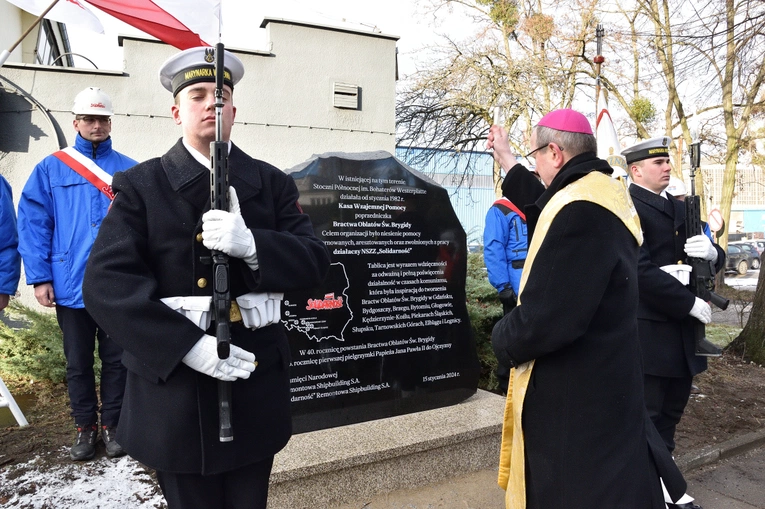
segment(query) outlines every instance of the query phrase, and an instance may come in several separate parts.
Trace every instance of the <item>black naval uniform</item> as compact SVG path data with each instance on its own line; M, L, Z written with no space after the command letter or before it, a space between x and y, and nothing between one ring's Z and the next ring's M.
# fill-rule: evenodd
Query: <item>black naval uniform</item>
M694 326L696 319L688 315L695 302L695 295L671 275L661 270L661 266L685 262L687 257L684 251L686 240L684 203L678 200L661 196L633 183L629 188L644 234L644 243L641 248L638 269L640 300L638 310L638 329L644 363L646 403L650 416L671 453L675 448L674 433L689 398L693 376L707 369L707 358L695 355ZM719 246L715 245L718 255L714 270L721 271L725 262L725 254Z
M273 455L285 446L291 435L288 365L291 359L286 335L280 323L252 331L236 321L232 326L232 343L256 354L258 366L249 378L232 381L233 442L221 443L218 437L217 380L185 365L181 360L205 332L159 300L166 297L212 295L211 252L202 244L202 214L210 208L209 169L196 161L180 141L162 157L149 160L115 176L113 186L116 196L92 249L84 282L85 307L124 349L123 362L129 371L117 439L131 457L159 471L181 474L216 474L266 465L269 471ZM260 270L252 271L242 259L230 258L232 298L250 292L281 292L318 285L329 268L329 255L323 243L314 234L312 224L297 204L298 192L293 180L275 167L251 158L233 144L229 160L229 184L236 189L244 219L254 236ZM214 335L214 323L208 334Z

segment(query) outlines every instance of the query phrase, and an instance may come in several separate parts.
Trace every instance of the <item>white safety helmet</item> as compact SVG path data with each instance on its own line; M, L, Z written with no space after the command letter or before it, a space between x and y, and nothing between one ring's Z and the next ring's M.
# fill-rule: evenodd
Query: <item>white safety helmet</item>
M89 87L78 93L75 98L72 113L79 115L113 116L113 111L111 100L107 94L97 87Z
M666 191L669 195L677 197L684 197L687 193L686 186L682 180L672 175L670 177L670 181Z

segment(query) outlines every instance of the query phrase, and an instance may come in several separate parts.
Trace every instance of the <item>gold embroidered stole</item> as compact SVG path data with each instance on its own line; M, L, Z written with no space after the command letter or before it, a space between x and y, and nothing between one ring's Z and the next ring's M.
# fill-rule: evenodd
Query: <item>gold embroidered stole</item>
M600 172L592 172L567 186L556 193L542 211L529 248L519 288L518 305L521 305L523 289L533 266L535 257L557 213L565 206L576 201L588 201L599 205L615 214L624 224L633 235L640 246L644 242L638 216L631 199L623 183ZM511 370L506 402L500 454L498 483L506 492L506 509L526 509L525 471L525 454L522 424L522 412L524 399L534 364L534 359Z

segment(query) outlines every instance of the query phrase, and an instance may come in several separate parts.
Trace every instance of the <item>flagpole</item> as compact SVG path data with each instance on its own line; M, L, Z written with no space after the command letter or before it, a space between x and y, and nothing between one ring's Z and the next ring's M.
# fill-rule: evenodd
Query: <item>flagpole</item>
M602 45L604 32L603 25L599 23L596 28L596 42L597 54L593 61L596 65L596 88L595 107L596 123L599 113L599 103L601 88L601 66L605 60L602 54Z
M223 0L219 0L218 5L218 19L219 21L218 26L218 42L222 44L222 10Z
M10 55L29 33L37 26L53 7L57 4L59 0L54 0L42 13L34 22L21 36L8 50L3 50L0 54L0 67L2 67Z
M493 169L493 177L492 177L495 196L497 198L502 198L501 183L501 166L499 162L495 159ZM501 109L502 105L498 103L493 107L493 125L500 125L501 119Z

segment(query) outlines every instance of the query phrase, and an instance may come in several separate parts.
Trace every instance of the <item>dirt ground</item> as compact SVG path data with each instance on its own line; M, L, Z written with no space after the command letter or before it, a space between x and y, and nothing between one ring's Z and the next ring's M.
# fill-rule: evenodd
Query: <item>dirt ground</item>
M0 468L8 464L23 463L49 452L57 450L64 446L70 446L74 436L73 422L69 416L68 397L65 384L35 384L29 386L27 392L32 393L36 401L32 407L25 410L25 416L31 425L24 427L12 426L0 429ZM15 398L20 398L24 396L24 389L10 388ZM49 461L69 462L69 457L62 454L60 458L54 456Z
M692 395L676 433L677 448L675 454L681 454L708 445L724 441L747 433L765 428L765 368L751 363L743 362L726 354L720 358L710 360L708 370L696 377L695 382L701 393Z

